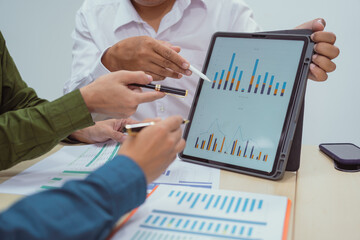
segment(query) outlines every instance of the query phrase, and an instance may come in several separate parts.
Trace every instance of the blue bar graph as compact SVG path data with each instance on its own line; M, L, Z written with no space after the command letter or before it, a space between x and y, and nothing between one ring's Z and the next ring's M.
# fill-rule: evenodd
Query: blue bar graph
M251 204L250 211L252 212L254 209L255 204L256 200L254 199L253 199Z
M193 192L192 192L187 200L189 202L194 194Z
M211 195L211 196L205 208L206 209L208 209L210 204L211 204L212 198L213 200L214 195Z
M203 221L200 226L199 230L201 231L203 228L205 224L205 222Z
M225 196L225 197L222 204L221 205L220 209L221 211L224 207L228 198L228 196Z
M178 203L178 205L180 205L186 196L187 194L187 192L185 192L181 198Z
M235 198L236 197L231 197L231 199L227 209L226 213L229 213Z
M246 209L248 202L249 199L247 198L246 197L245 202L243 206L242 212L245 212L246 210Z
M182 221L182 219L179 219L177 223L176 222L176 227L180 227L179 226Z
M240 199L239 197L234 211L236 214L238 210L242 199L240 196Z
M186 220L185 224L184 224L183 228L186 228L188 225L190 221L191 220Z
M164 217L160 224L160 226L163 226L167 219L167 217Z
M216 200L213 207L216 208L218 204L221 197L220 195L219 195Z
M199 198L201 194L199 193L198 193L190 208L194 208L195 205Z
M202 201L203 202L206 200L207 196L207 194L204 194Z

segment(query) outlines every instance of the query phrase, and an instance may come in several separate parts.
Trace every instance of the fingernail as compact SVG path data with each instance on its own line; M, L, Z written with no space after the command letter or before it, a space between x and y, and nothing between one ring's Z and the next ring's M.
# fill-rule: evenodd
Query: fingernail
M183 63L182 66L185 70L186 69L189 67L189 64L187 63Z
M318 19L318 22L324 26L325 28L325 24L326 25L324 20L322 19Z
M310 69L312 69L312 71L315 67L315 64L311 63L310 65Z
M193 73L189 70L186 70L185 73L188 77L189 76Z
M310 39L314 41L314 34L315 33L311 34L310 38L312 38Z
M178 77L179 79L183 77L183 75L182 74L178 74Z
M314 54L312 57L313 61L314 60L319 56L316 54Z
M150 82L154 80L153 79L151 75L146 74L148 79Z

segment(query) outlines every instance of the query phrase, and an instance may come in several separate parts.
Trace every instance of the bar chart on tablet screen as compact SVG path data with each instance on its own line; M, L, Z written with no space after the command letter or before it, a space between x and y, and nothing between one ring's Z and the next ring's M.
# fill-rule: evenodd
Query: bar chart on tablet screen
M187 143L183 154L222 163L268 172L272 172L272 167L275 160L279 143L294 85L303 45L303 41L291 41L267 39L232 38L220 37L215 41L205 74L211 79L213 83L203 82L197 101L196 110L191 120L189 133L187 137Z

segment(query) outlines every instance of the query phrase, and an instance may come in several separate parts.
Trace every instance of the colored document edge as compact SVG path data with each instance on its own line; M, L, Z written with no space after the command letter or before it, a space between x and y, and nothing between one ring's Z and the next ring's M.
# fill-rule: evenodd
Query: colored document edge
M282 240L287 240L287 237L289 225L291 212L291 201L292 200L288 199L287 204L287 208L285 214L284 224L283 229L283 233Z
M115 227L108 237L107 240L109 240L124 226L137 211L140 206L139 207L132 210L124 220L124 221L120 223L117 227ZM147 198L151 196L155 191L158 187L160 185L156 185L158 186L155 186L151 192L147 195Z

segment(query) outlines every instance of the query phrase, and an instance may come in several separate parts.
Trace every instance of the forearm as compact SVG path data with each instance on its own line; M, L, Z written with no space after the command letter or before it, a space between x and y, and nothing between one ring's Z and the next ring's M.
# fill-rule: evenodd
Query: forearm
M46 191L33 195L22 200L0 215L0 239L52 239L55 235L57 239L105 239L108 235L119 217L144 202L146 194L146 181L143 173L139 166L130 159L124 156L117 156L111 161L90 175L83 181L73 181L66 184L60 189Z
M0 115L0 170L7 168L23 160L34 158L47 152L60 141L69 135L74 131L78 129L90 126L93 122L90 114L79 91L77 90L52 102L43 103L41 105L14 111L10 111Z

